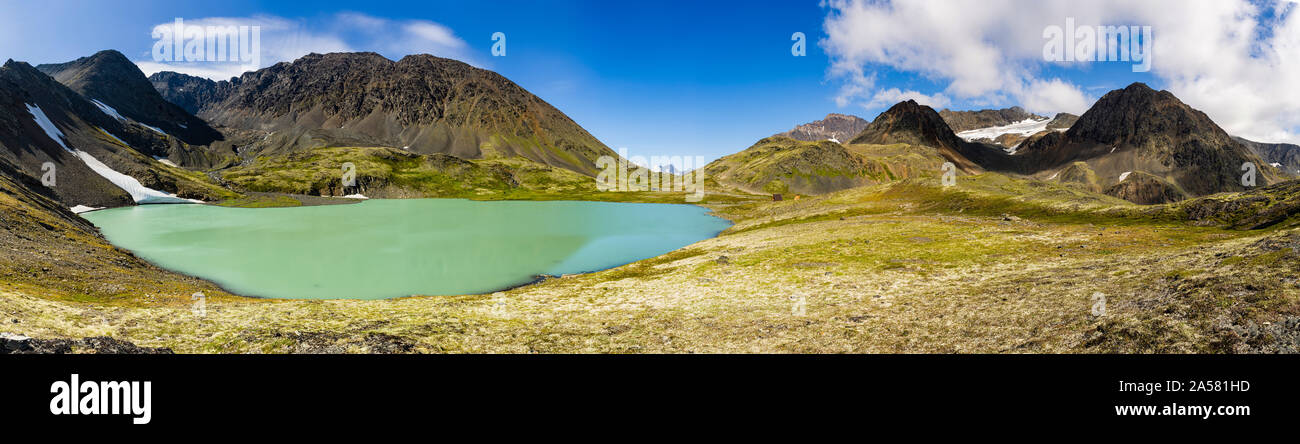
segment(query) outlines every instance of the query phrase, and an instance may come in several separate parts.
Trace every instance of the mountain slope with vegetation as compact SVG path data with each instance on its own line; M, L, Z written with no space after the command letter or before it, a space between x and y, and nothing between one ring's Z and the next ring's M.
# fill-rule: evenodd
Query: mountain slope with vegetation
M156 73L151 80L171 101L195 108L199 116L226 129L227 133L250 144L240 153L259 156L282 155L323 147L368 146L401 148L419 154L448 154L464 159L500 159L519 158L592 176L596 175L595 160L615 153L560 111L499 74L453 60L426 55L412 55L395 62L374 53L309 54L293 62L282 63L227 81L208 83L172 73Z
M1294 328L1300 318L1300 284L1289 271L1300 265L1300 226L1288 221L1257 230L1223 229L1188 219L1190 204L1143 206L1058 184L985 174L959 177L956 187L941 187L935 178L911 179L794 200L714 205L713 210L737 224L719 236L662 256L596 273L562 277L494 294L367 301L347 300L309 301L210 297L202 317L169 293L104 298L90 294L78 300L51 299L0 285L0 309L14 330L39 338L104 335L149 347L165 347L181 352L261 353L560 352L649 353L716 352L763 353L1256 353L1297 352ZM1107 312L1098 316L1092 309L1099 293L1107 302ZM176 287L185 297L194 287Z
M1300 353L1300 205L1300 181L1277 183L1273 170L1261 169L1261 187L1232 189L1216 177L1238 161L1256 159L1199 113L1166 94L1133 87L1109 94L1065 132L1049 131L1030 137L1018 154L959 138L938 112L909 100L884 112L847 143L772 137L704 167L710 189L702 204L735 224L718 236L660 256L598 272L553 278L492 294L379 300L273 300L236 297L207 282L159 269L112 245L68 207L131 205L131 196L90 169L74 150L84 151L150 187L240 207L311 199L274 193L337 196L630 200L682 202L682 193L601 193L594 190L592 157L610 151L565 116L497 75L424 55L393 62L371 54L309 56L226 82L205 83L171 74L153 76L164 97L219 121L224 140L195 152L213 152L213 146L241 147L228 164L185 170L158 161L195 147L158 134L133 118L117 119L73 89L28 65L11 61L0 68L0 286L0 322L7 332L52 339L106 336L144 346L196 353L488 352L1147 353ZM950 160L964 172L952 187L940 184L940 166ZM40 181L44 161L59 165L59 185L47 188ZM342 188L342 166L356 166L357 187ZM806 196L777 202L756 195L776 192ZM1104 314L1092 310L1099 294L1108 304ZM68 79L104 79L88 71ZM199 292L207 309L193 310Z
M831 141L805 142L781 136L775 136L761 140L742 152L724 157L707 165L701 170L709 183L725 189L758 194L775 194L790 193L807 195L820 194L856 187L929 174L940 170L943 161L935 150L924 148L912 149L904 144L886 145L846 145Z
M944 159L955 164L961 170L970 173L981 172L985 170L1011 170L1011 160L1005 152L994 145L968 142L959 138L939 115L930 107L918 104L911 99L895 105L875 118L867 128L853 139L850 143L879 145L900 144L936 148Z

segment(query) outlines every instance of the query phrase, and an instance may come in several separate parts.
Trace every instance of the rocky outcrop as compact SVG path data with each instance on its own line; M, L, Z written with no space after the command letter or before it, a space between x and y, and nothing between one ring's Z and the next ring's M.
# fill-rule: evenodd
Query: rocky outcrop
M1266 162L1279 165L1279 169L1288 176L1300 176L1300 145L1281 143L1261 143L1234 136L1234 140L1240 142Z
M0 354L70 354L74 353L87 354L173 354L172 350L165 348L140 347L130 342L118 340L107 336L91 337L76 339L61 338L57 339L36 339L21 335L6 332L0 334Z
M208 79L175 72L165 71L155 73L147 78L157 92L167 101L178 106L192 114L197 114L204 105L220 102L230 90L228 82L223 84L227 88L219 88L217 82Z
M1163 179L1143 172L1132 172L1125 179L1106 189L1105 194L1140 204L1158 204L1179 201L1189 197L1174 185Z
M1079 116L1067 113L1058 113L1047 125L1047 130L1056 130L1067 129L1073 126L1078 120Z
M1188 220L1204 224L1217 225L1238 229L1261 229L1284 223L1289 220L1295 225L1300 213L1300 181L1289 181L1240 193L1209 196L1178 203L1175 208L1184 213Z
M1084 162L1075 162L1057 173L1056 179L1061 183L1068 184L1093 192L1100 193L1104 191L1099 176Z

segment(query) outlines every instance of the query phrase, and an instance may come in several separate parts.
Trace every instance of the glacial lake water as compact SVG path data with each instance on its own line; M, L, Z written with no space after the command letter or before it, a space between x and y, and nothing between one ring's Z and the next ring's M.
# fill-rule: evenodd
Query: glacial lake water
M474 201L454 199L368 200L357 204L282 208L246 209L186 204L134 206L90 212L81 215L101 229L107 240L163 268L207 279L239 295L278 298L331 299L377 299L415 295L452 295L485 293L532 282L538 275L560 275L602 270L660 255L713 236L730 226L730 222L709 214L707 209L689 205L584 202Z

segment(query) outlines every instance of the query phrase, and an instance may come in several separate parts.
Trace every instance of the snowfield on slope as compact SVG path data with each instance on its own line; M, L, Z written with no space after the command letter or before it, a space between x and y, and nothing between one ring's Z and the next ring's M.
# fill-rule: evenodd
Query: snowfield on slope
M66 137L37 105L26 104L36 123L48 136L66 150L72 153L79 158L92 170L129 194L134 201L139 204L166 203L202 203L196 200L180 198L175 195L143 186L137 179L114 170L91 155L83 151L71 148L65 143Z
M1037 120L1031 118L1021 121L1002 126L982 128L960 132L955 135L969 142L981 139L994 139L1005 134L1016 134L1027 137L1046 130L1048 125L1053 119L1047 118ZM1014 154L1018 145L1004 149L1009 153Z
M119 113L112 107L107 105L100 101L95 99L91 99L91 102L99 108L103 112L107 115L121 121L127 121L127 119Z
M974 129L957 133L958 136L968 141L972 141L984 138L994 139L1005 134L1017 134L1029 136L1037 133L1046 130L1048 124L1052 120L1047 118L1039 120L1031 118L1003 126Z

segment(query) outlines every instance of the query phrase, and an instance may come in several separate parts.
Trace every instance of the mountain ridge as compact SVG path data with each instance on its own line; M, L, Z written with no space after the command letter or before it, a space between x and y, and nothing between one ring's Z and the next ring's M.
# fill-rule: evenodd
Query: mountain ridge
M111 108L110 112L117 112L128 118L160 129L168 135L174 136L191 145L208 145L222 139L221 133L209 127L208 123L166 100L159 94L138 67L119 52L114 50L105 50L92 55L64 63L37 65L36 69L52 77L89 100L97 100Z
M1243 163L1252 162L1259 168L1259 186L1279 181L1278 172L1230 136L1202 112L1188 106L1168 91L1156 91L1139 82L1104 95L1066 131L1049 133L1024 141L1017 153L1021 174L1035 174L1056 170L1077 161L1083 161L1107 182L1106 186L1111 189L1125 178L1142 179L1145 183L1137 191L1134 186L1122 187L1131 196L1148 196L1154 199L1140 199L1138 203L1161 203L1220 192L1246 190L1240 181ZM1132 172L1145 172L1147 175L1128 175Z
M941 156L966 173L976 173L988 170L1011 170L1011 158L997 146L961 140L938 113L928 106L922 105L911 99L897 104L879 115L859 134L849 143L878 145L901 144L932 147L938 149Z
M257 154L283 154L327 146L389 146L423 154L448 154L467 159L518 157L592 176L596 175L595 161L602 156L618 157L615 153L562 112L498 73L476 68L462 62L424 54L407 56L395 62L374 53L309 54L292 62L284 62L225 81L209 83L172 73L157 73L150 79L170 100L196 109L199 116L227 129L260 132L270 137L252 145Z
M960 111L945 109L938 112L941 118L949 125L953 132L960 132L977 129L1001 126L1023 121L1027 119L1042 120L1048 117L1030 113L1017 105L1009 108L997 109L967 110Z

